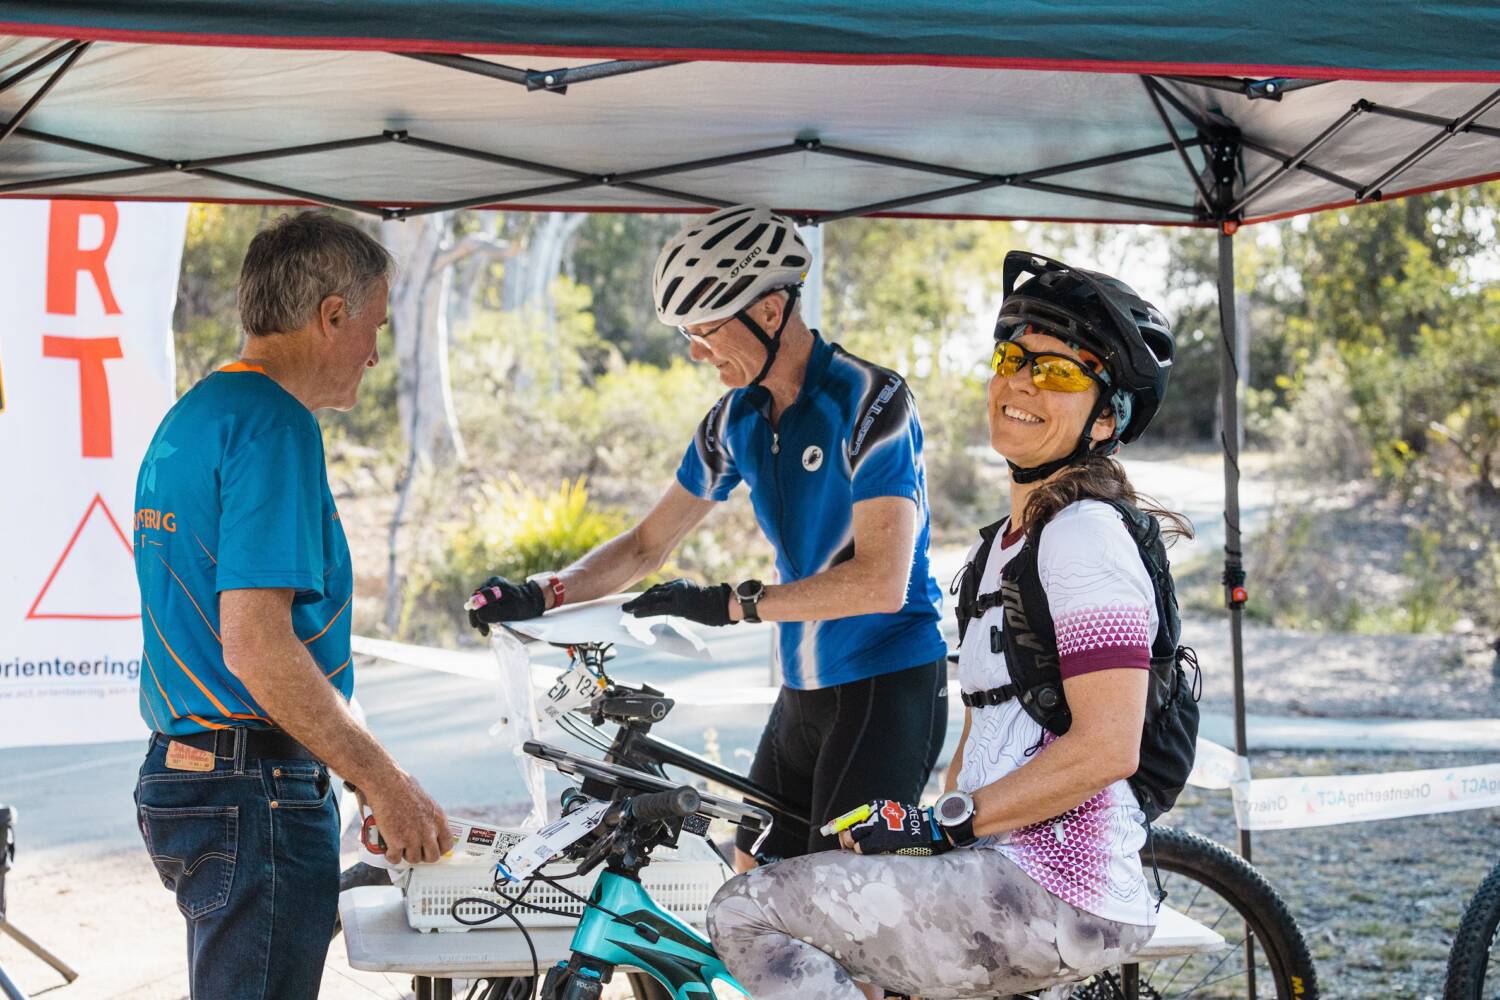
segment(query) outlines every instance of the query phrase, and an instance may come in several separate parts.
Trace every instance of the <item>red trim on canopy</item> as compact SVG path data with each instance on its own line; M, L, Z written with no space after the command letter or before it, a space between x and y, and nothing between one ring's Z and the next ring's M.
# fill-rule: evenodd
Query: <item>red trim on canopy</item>
M1383 196L1379 201L1383 203L1460 187L1500 181L1500 170L1493 173L1407 189ZM1354 207L1372 202L1359 202L1351 198L1343 201L1326 203L1290 211L1263 216L1258 216L1245 219L1240 225L1248 225L1282 220L1296 216L1313 214L1343 208Z
M507 54L569 58L581 57L624 60L666 60L847 65L908 65L956 68L1132 74L1237 76L1399 82L1500 83L1500 71L1395 70L1360 67L1332 67L1200 62L1080 60L914 54L637 47L601 48L402 38L220 34L101 28L59 24L41 25L0 21L0 33L18 36L135 43L247 48L459 54Z

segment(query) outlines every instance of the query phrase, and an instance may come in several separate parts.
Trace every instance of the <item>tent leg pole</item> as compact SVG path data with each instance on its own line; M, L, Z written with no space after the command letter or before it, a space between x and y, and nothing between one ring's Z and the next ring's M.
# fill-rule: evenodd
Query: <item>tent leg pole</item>
M1221 327L1221 361L1220 386L1223 463L1225 482L1225 568L1223 577L1230 629L1233 676L1235 752L1248 758L1244 690L1242 617L1245 597L1240 527L1239 480L1238 462L1242 440L1239 389L1240 381L1238 339L1235 304L1235 276L1233 235L1221 229L1218 239L1218 292ZM1253 936L1247 924L1245 944L1247 998L1256 997L1255 945ZM1239 852L1248 863L1251 859L1251 834L1247 829L1238 829Z
M1240 523L1239 483L1240 476L1238 464L1241 440L1237 330L1234 296L1235 271L1232 236L1221 232L1218 238L1219 309L1221 324L1221 441L1224 459L1225 503L1225 598L1230 616L1236 754L1248 756L1245 713L1242 621L1244 597ZM1250 861L1250 839L1248 831L1240 831L1241 855Z

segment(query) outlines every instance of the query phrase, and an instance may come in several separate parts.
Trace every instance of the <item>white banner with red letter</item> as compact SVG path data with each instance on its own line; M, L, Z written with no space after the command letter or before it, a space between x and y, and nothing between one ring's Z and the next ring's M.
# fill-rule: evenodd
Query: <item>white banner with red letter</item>
M176 397L171 322L178 284L187 206L100 201L0 200L0 482L0 739L0 747L113 741L145 737L136 696L143 675L139 600L132 555L134 488L139 462L159 421Z

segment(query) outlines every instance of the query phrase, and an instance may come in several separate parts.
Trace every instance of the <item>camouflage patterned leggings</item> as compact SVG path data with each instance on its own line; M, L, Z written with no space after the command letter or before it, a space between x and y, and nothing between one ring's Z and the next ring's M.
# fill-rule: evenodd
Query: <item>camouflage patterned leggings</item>
M1116 964L1151 938L1151 928L1109 921L1077 909L1045 890L997 851L971 848L928 859L827 852L781 861L728 881L716 895L707 918L712 939L728 968L757 1000L864 1000L853 979L931 1000L1008 995L1073 980Z

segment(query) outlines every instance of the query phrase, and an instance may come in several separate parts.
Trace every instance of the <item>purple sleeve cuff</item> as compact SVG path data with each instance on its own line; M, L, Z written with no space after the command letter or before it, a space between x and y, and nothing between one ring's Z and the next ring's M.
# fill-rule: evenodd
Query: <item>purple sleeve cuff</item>
M1059 670L1062 678L1066 679L1101 670L1124 668L1150 669L1149 649L1145 647L1116 647L1092 649L1059 657Z

